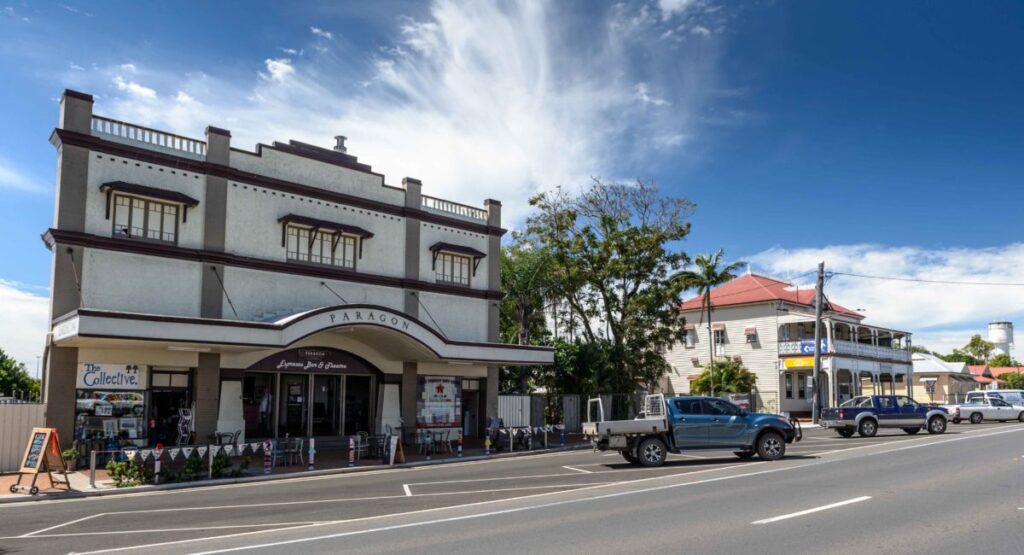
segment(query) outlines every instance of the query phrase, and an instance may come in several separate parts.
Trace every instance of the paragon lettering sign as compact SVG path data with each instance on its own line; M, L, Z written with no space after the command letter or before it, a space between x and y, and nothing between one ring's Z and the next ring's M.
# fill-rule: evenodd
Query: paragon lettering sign
M409 320L388 312L370 309L347 309L329 313L325 315L331 324L362 323L384 325L403 331L409 331L410 327Z
M78 366L76 389L146 390L147 382L147 366L134 364L84 363Z

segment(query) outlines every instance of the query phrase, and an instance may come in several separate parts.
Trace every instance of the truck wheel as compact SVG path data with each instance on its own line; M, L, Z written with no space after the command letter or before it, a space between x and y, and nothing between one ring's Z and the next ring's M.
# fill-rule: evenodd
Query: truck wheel
M903 429L906 433L910 435L914 435L918 433L921 429L917 427L912 427L914 428L905 428Z
M946 419L940 416L933 416L928 422L928 432L931 434L943 434L946 430Z
M643 440L638 447L638 461L640 465L647 467L657 467L662 465L665 461L667 454L665 444L659 439L651 437Z
M860 437L873 437L877 434L878 428L877 423L874 419L866 418L859 424L858 430Z
M1020 422L1024 422L1024 411L1022 411L1018 416L1018 421Z
M625 460L630 463L635 465L639 463L638 459L632 454L630 449L620 451L620 453Z
M847 438L852 437L855 431L854 429L850 428L839 428L835 431L841 436Z
M970 417L970 422L973 424L978 424L982 423L983 419L983 415L980 413L973 413Z
M959 418L955 418L952 420L954 424L959 424L963 421ZM1022 414L1024 414L1023 412Z
M756 453L753 451L737 451L733 453L741 459L746 460L752 459Z
M769 431L762 434L757 441L757 452L760 458L767 461L777 460L782 458L785 454L786 446L784 439L778 433Z

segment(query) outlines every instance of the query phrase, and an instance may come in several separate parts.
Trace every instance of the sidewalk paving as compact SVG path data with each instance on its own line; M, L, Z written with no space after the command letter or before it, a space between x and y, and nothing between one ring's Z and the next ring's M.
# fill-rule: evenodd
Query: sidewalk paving
M436 453L430 456L420 453L417 446L404 446L405 463L388 466L378 458L365 458L355 461L353 466L348 466L348 449L332 449L318 450L315 456L315 470L309 470L308 459L301 464L275 466L269 475L263 473L263 455L250 455L231 458L236 465L246 458L252 459L247 475L241 477L208 479L124 488L116 488L104 468L97 467L94 488L89 485L89 468L77 470L68 474L71 485L71 492L61 484L52 485L46 473L40 473L36 483L40 493L33 497L25 493L11 494L9 487L18 481L18 473L0 475L0 504L48 499L129 493L169 489L179 489L244 482L277 480L306 475L324 475L377 470L391 468L404 468L434 464L448 464L467 461L532 455L591 447L579 434L567 434L565 445L560 445L558 437L553 434L548 438L549 447L545 449L542 440L535 442L531 451L510 451L506 445L500 453L492 448L489 455L485 453L482 441L470 440L464 445L461 458L453 445L453 452ZM173 467L164 460L164 468L180 468L182 461L175 462ZM31 476L25 476L22 480L23 485L31 483Z

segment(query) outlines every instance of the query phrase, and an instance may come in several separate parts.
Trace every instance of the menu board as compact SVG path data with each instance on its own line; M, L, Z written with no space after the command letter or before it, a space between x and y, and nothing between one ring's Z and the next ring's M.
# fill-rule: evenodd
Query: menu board
M63 469L64 465L55 428L33 428L20 469L21 474L37 474L47 467L58 466Z
M433 376L419 376L418 381L417 420L417 428L440 428L461 427L461 378L455 377Z

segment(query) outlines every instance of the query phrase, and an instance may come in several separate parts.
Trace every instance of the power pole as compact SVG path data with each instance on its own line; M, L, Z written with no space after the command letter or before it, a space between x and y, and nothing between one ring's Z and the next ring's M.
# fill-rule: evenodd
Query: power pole
M814 390L812 400L812 420L816 425L819 421L821 404L820 385L819 379L821 367L821 348L823 300L824 272L824 262L822 261L818 266L815 293L815 319L813 375L812 380Z

